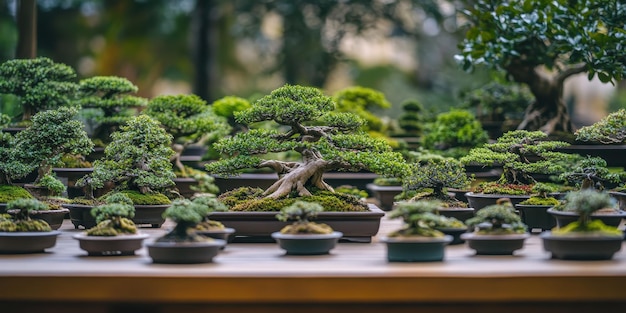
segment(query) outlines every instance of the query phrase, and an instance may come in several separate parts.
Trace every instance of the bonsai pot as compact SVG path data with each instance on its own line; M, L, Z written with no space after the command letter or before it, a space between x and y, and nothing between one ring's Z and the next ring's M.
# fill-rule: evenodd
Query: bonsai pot
M528 205L516 204L515 207L519 212L523 223L527 225L532 234L532 229L538 229L541 231L546 230L550 230L556 226L556 219L546 211L553 206L545 205Z
M619 210L618 212L610 213L598 212L591 215L593 219L598 219L602 221L605 225L611 226L618 227L620 224L623 218L626 218L626 211ZM564 227L570 223L578 220L580 214L573 212L561 211L555 210L552 208L546 211L553 216L556 220L557 227Z
M79 241L79 245L81 249L87 251L89 256L113 256L134 255L136 250L141 248L144 240L150 236L146 234L121 235L115 236L90 236L83 233L72 235L72 237Z
M447 235L443 237L381 237L379 240L387 245L387 260L390 262L419 262L442 261L444 258L445 246L453 241L452 236Z
M491 194L469 192L465 194L468 200L469 206L473 208L477 211L487 206L491 205L496 204L497 200L501 198L508 198L514 206L527 199L531 197L528 195L513 195Z
M329 234L285 234L278 232L271 233L271 237L274 238L281 248L285 250L287 255L313 255L328 254L330 250L334 248L339 239L344 235L340 232L335 231Z
M135 215L132 219L136 225L147 224L154 228L158 228L163 224L165 220L162 216L163 212L171 205L167 204L163 205L134 205L135 209ZM86 229L94 227L96 224L95 218L91 214L91 210L94 206L77 204L63 204L63 206L69 210L70 219L76 230L81 226L82 226Z
M366 185L367 189L371 191L379 202L382 210L387 211L391 210L394 204L395 196L401 193L403 189L402 186L382 186L371 183Z
M626 210L626 192L624 192L610 191L609 194L614 197L618 201L620 210Z
M447 217L452 217L464 222L468 219L474 216L474 210L473 208L451 207L442 207L437 209L440 215Z
M56 245L57 236L61 234L61 232L57 230L47 232L0 232L0 254L7 254L36 253L44 252L47 249Z
M67 189L67 198L73 198L81 196L85 196L84 195L83 189L75 186L76 181L82 177L93 172L93 168L52 168L52 170L61 181L66 185Z
M38 219L46 221L54 231L61 227L65 217L69 210L65 208L60 209L56 210L30 211L29 216L33 219ZM8 213L12 215L16 214L20 210L10 210Z
M461 239L467 241L469 248L474 249L477 255L512 255L517 250L522 249L525 241L530 235L529 233L521 234L491 235L487 235L472 233L465 233L460 236Z
M199 183L196 179L192 178L174 178L173 180L181 196L185 197L186 198L191 198L195 193L195 191L191 189L191 186L195 186Z
M454 245L461 244L465 242L464 240L460 238L461 235L467 232L467 228L435 228L438 230L442 232L447 235L451 236L453 241L449 242L450 245Z
M183 264L206 263L212 262L213 258L217 255L220 250L226 243L224 240L214 239L210 241L198 242L153 242L147 244L148 252L154 263L173 264Z
M272 233L280 231L284 227L290 223L279 221L275 217L278 212L231 212L215 212L211 213L211 219L217 221L222 222L226 227L235 228L235 232L233 241L240 242L275 241L271 237ZM328 224L333 230L343 233L342 240L357 242L371 242L371 237L376 235L380 226L380 220L386 214L375 205L369 204L369 211L361 212L320 212L316 218L316 222Z
M553 258L559 259L580 260L608 260L613 258L614 254L622 248L623 236L616 236L598 235L598 236L583 234L559 235L555 235L548 231L541 234L544 250L550 252Z

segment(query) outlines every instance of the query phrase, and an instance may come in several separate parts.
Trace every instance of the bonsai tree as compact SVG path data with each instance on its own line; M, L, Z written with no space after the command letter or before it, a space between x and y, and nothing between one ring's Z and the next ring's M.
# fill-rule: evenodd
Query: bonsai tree
M226 96L222 98L217 100L212 103L213 112L217 115L226 118L228 122L231 127L231 134L242 131L246 131L246 126L241 124L236 121L235 116L235 112L245 111L251 107L251 103L246 99L234 96Z
M224 229L225 227L221 222L210 219L210 215L214 212L221 212L228 211L228 206L221 202L220 200L213 196L200 196L192 200L192 204L200 206L200 208L194 209L199 212L204 212L203 218L201 222L196 225L195 229L200 231L207 230L220 229Z
M559 200L554 197L550 196L549 193L553 192L554 188L549 185L542 183L535 183L530 191L534 194L529 198L519 203L525 205L555 206L559 204Z
M145 107L147 100L130 94L135 93L139 90L134 84L125 78L113 76L95 76L80 81L78 103L85 109L93 111L88 114L89 120L93 120L96 124L92 137L99 146L103 146L107 144L111 141L110 135L134 116L135 116L140 108Z
M592 214L605 209L610 209L614 210L616 205L615 201L608 193L590 189L584 189L579 191L570 192L566 195L561 209L565 211L575 212L579 214L578 220L558 229L553 229L552 233L558 235L565 235L574 232L600 232L623 236L623 232L616 227L605 225L600 219L592 219Z
M14 200L7 203L7 211L16 210L18 211L12 219L9 215L0 214L0 231L5 232L46 232L52 230L50 226L46 221L38 219L31 219L29 212L37 210L48 210L48 205L35 199L30 199L23 198Z
M361 126L361 129L368 132L374 136L385 136L387 131L385 123L374 113L370 111L375 108L387 109L391 107L391 103L386 99L383 93L370 88L355 86L346 88L337 92L334 96L337 111L342 112L348 112L353 113L365 120L366 123Z
M456 109L438 115L434 123L428 125L423 138L423 144L424 148L433 150L433 151L449 157L458 157L466 154L469 149L486 144L488 139L487 133L483 130L481 125L469 111Z
M423 119L422 115L423 113L423 106L416 100L405 100L402 104L403 113L399 116L398 121L399 127L403 130L405 134L417 137L421 135L423 128Z
M291 196L312 196L311 188L333 192L333 188L323 180L323 174L330 170L347 171L369 170L384 175L400 177L405 171L406 166L401 155L392 151L384 140L372 138L360 130L363 124L362 120L352 113L335 112L332 98L323 95L320 90L309 87L287 85L256 101L250 109L236 113L236 120L244 124L266 121L272 121L284 127L278 130L252 129L229 138L224 138L215 144L216 149L227 156L222 159L205 166L210 173L231 175L248 168L270 168L279 175L279 180L262 193L264 197L275 199ZM267 153L293 151L301 155L301 162L291 162L261 158Z
M436 229L440 225L442 217L445 221L446 217L436 215L437 209L441 204L437 201L425 201L407 202L399 202L394 209L388 213L388 217L391 219L401 218L404 222L404 227L389 234L388 237L409 237L413 236L434 237L444 237L444 233Z
M109 196L107 199L107 204L94 207L91 211L91 215L96 219L97 225L86 231L87 235L92 236L114 236L128 234L137 234L137 228L135 224L131 219L135 214L135 209L130 198L118 192L115 196Z
M72 68L64 64L53 62L50 58L41 57L34 59L13 59L0 64L0 93L5 94L11 94L18 97L22 107L22 124L27 122L37 113L43 110L56 108L71 105L77 89L77 85L73 81L77 75Z
M622 144L626 142L626 109L621 109L610 114L592 125L583 127L575 132L576 140L584 142L592 142L606 144Z
M613 0L606 1L594 0L568 1L564 0L552 1L501 1L477 0L466 11L470 26L464 39L460 44L461 53L455 57L465 70L471 71L475 66L484 65L490 68L506 71L508 78L527 85L535 97L535 101L526 109L525 117L518 129L541 130L549 134L557 131L574 132L563 98L563 85L567 78L579 73L587 72L589 80L596 76L603 82L612 82L621 80L626 70L626 60L622 57L623 33L622 15L616 12L623 12L621 1Z
M93 150L93 145L83 128L83 124L75 118L78 112L75 108L62 107L55 110L48 110L37 113L32 119L32 125L15 136L15 159L20 163L26 164L33 169L37 169L37 177L34 183L37 186L45 176L50 174L53 165L58 163L65 153L88 155Z
M455 188L459 189L467 187L471 182L470 178L466 175L464 167L459 161L451 158L443 159L430 159L425 164L413 163L412 164L408 175L404 176L403 181L403 194L406 195L418 194L410 200L415 201L425 199L437 200L441 201L443 206L450 207L467 207L465 203L454 198L448 195L447 188Z
M145 114L160 122L161 126L170 134L173 136L172 149L175 153L172 160L181 177L188 177L190 176L180 159L183 151L189 144L201 144L207 141L213 141L230 133L230 127L225 119L213 113L210 106L203 100L195 95L166 95L153 98L148 104Z
M10 133L6 133L1 130L10 123L10 117L4 114L0 114L0 158L3 162L0 162L0 188L11 189L17 189L27 193L23 188L15 186L15 188L8 187L11 185L13 179L21 178L29 174L34 168L28 164L21 162L16 158L19 154L16 152L15 145L15 138ZM5 190L0 194L5 194ZM1 202L8 202L6 201L0 201Z
M561 174L560 178L566 182L582 189L594 189L603 190L606 183L617 184L622 180L622 178L625 174L623 171L619 173L612 172L607 168L607 164L605 160L599 157L589 157L590 156L578 162L568 170Z
M87 198L93 199L93 188L103 188L108 181L117 185L116 189L125 191L131 198L134 204L163 204L171 202L164 196L155 194L175 184L172 180L175 176L170 159L174 153L170 147L172 138L164 129L160 127L159 123L146 115L140 115L129 120L127 124L120 127L120 131L111 134L113 140L105 149L105 158L94 162L94 169L92 173L78 180L76 185L80 187L88 187ZM149 198L141 201L141 195L145 195ZM151 203L140 203L144 201L155 201Z
M473 90L463 96L464 104L465 107L475 109L478 117L481 122L488 121L494 121L503 122L512 118L518 118L517 114L523 115L524 110L535 100L532 94L524 85L511 83L505 84L497 82L492 82Z
M292 204L281 209L279 214L275 217L280 221L287 221L291 220L295 222L282 228L280 232L284 234L329 234L333 232L333 230L329 225L321 223L317 223L310 221L316 217L318 213L324 211L324 208L320 205L321 204L303 201L297 201Z
M198 235L195 230L198 224L203 221L207 211L203 206L186 199L178 199L173 201L171 206L167 208L163 214L163 217L171 220L177 224L175 226L170 232L156 240L156 242L200 242L214 240L210 238Z
M487 144L482 147L472 149L467 156L460 159L465 164L473 163L486 166L491 166L495 164L501 164L503 168L503 174L497 182L498 185L507 185L499 191L493 192L482 190L483 193L516 194L520 192L527 195L536 181L531 174L559 174L566 170L563 160L568 158L568 154L552 151L558 148L569 146L565 142L545 140L547 135L540 131L517 130L507 132L494 143Z
M513 207L508 199L500 199L497 204L484 207L476 212L476 216L465 221L466 225L471 228L473 228L475 233L480 234L500 235L505 234L522 234L526 232L526 226L523 224L519 215L515 213Z

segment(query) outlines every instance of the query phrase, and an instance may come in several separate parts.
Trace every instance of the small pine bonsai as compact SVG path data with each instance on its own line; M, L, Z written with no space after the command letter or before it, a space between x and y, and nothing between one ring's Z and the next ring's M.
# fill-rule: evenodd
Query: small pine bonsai
M403 195L418 194L409 201L415 201L425 199L437 200L441 201L443 206L448 207L467 207L465 203L454 198L448 195L447 188L465 188L471 183L471 179L467 175L463 166L459 161L451 158L444 159L430 159L424 164L412 163L409 171L407 175L403 177ZM425 192L420 192L426 189L430 191Z
M577 141L586 142L592 142L606 144L621 144L626 143L626 109L621 109L615 112L614 112L597 122L589 126L582 127L575 132L576 138Z
M333 230L329 225L321 223L317 223L310 221L317 216L317 214L324 211L324 209L320 204L311 202L301 201L295 201L292 205L282 208L276 218L280 221L286 221L293 220L293 223L282 228L280 232L284 234L329 234L333 232Z
M405 100L402 104L403 113L399 116L398 121L399 126L403 130L405 134L414 136L418 137L422 134L424 120L422 116L423 112L423 107L421 103L416 100Z
M78 97L78 102L83 109L94 110L89 115L93 121L96 125L92 135L93 140L100 146L108 144L111 140L110 135L135 116L140 109L146 106L147 99L131 95L139 90L134 84L125 78L113 76L95 76L80 81Z
M33 59L13 59L0 64L0 93L5 94L11 94L17 96L22 106L22 115L21 124L26 127L28 122L38 112L49 109L55 109L64 106L71 106L78 86L74 81L76 74L72 68L64 64L56 63L48 58L40 57Z
M192 200L192 204L201 206L203 211L198 212L204 212L202 221L196 225L195 229L201 231L205 230L224 229L225 227L221 222L212 220L210 219L210 215L214 212L221 212L228 211L228 206L221 202L220 200L213 196L200 196Z
M607 226L600 220L592 218L592 214L602 210L614 210L616 205L615 201L608 193L590 189L584 189L579 191L569 192L565 197L562 208L565 211L575 212L579 214L579 219L561 228L553 229L552 233L556 235L562 235L573 234L581 232L599 232L619 236L623 236L623 232L616 227Z
M0 215L0 231L7 232L46 232L52 230L49 224L45 221L38 219L32 219L29 213L30 211L43 210L48 210L48 205L38 200L22 198L11 201L7 203L7 211L17 210L17 213L12 217L4 215Z
M424 148L429 149L448 157L458 157L466 154L469 149L480 146L487 143L488 137L487 133L483 129L479 121L469 111L456 109L439 114L434 122L427 125L423 139L423 144Z
M92 236L114 236L128 234L137 234L137 227L131 219L135 214L135 210L131 199L121 193L115 193L106 198L106 204L94 207L91 211L91 215L95 218L97 225L86 231L87 235Z
M175 153L173 160L175 167L182 177L190 177L181 161L181 155L186 146L193 144L203 144L208 141L211 142L230 133L230 127L225 119L213 113L210 106L203 100L195 95L164 95L153 98L148 104L145 114L160 122L162 126L167 132L173 136L172 148Z
M606 184L611 183L615 184L619 183L622 179L624 172L618 173L613 173L607 168L607 164L605 160L599 157L592 157L588 156L588 157L578 162L568 170L561 174L560 178L569 183L581 189L589 189L587 188L603 190Z
M215 114L222 117L226 118L231 127L231 134L238 132L247 130L246 126L237 122L235 118L235 113L249 109L253 105L246 99L234 96L227 96L213 102L211 105Z
M511 234L521 234L525 233L527 228L525 224L521 221L521 217L515 213L513 207L508 199L504 200L499 198L497 204L487 206L477 211L475 216L465 221L468 227L473 228L475 233L480 234L496 235Z
M140 115L128 121L126 125L121 126L120 131L112 134L113 141L105 148L105 158L95 161L93 173L87 175L77 181L76 186L87 187L86 197L93 200L93 188L103 188L108 181L117 184L116 189L129 191L142 195L153 195L175 184L172 180L175 176L170 159L174 153L170 147L172 138L160 126L158 122L146 115ZM147 203L137 203L133 198L134 204L149 204Z
M432 201L422 200L424 201L408 202L399 202L392 211L389 212L388 217L392 219L400 218L404 220L405 225L403 228L393 232L388 235L390 237L410 237L414 236L429 237L443 237L445 234L435 228L442 222L440 220L442 217L436 214L437 209L441 204L437 201Z
M171 206L167 208L163 214L164 218L170 219L176 223L175 227L170 232L156 240L156 242L177 242L181 243L188 242L199 242L212 241L213 239L199 235L195 230L198 224L203 221L208 212L207 208L199 203L195 203L187 199L178 199L173 201Z

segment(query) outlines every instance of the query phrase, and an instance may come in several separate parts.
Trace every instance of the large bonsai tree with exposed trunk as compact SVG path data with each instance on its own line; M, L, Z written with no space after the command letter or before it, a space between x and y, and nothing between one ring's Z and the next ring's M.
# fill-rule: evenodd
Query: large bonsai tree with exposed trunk
M332 98L324 95L319 89L309 87L286 85L255 102L251 108L236 114L237 121L244 124L250 124L263 121L273 121L281 127L274 129L253 129L219 141L214 146L226 156L219 161L206 165L207 170L212 173L232 175L244 169L257 168L270 168L279 175L279 179L264 192L264 196L277 199L288 196L294 191L300 196L311 196L311 188L334 191L323 179L323 174L328 171L352 171L367 170L384 175L399 177L405 172L406 165L401 155L391 151L391 147L381 139L374 139L361 130L364 121L352 113L334 111L335 105ZM262 158L269 153L295 151L301 155L301 161L283 161Z
M541 130L547 133L558 131L572 132L573 128L563 98L563 87L565 80L575 74L587 72L590 79L597 75L601 82L612 82L621 80L626 72L626 59L624 53L626 7L621 0L566 0L510 1L478 0L465 12L471 25L464 40L460 45L461 53L455 57L465 70L472 70L475 65L485 65L491 68L506 71L509 78L517 82L527 84L536 99L526 110L524 119L517 129Z

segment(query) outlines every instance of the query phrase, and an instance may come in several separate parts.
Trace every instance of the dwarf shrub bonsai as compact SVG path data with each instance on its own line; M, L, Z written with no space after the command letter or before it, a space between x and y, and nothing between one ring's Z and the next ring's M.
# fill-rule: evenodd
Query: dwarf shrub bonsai
M551 141L545 140L547 135L540 131L535 131L518 130L507 132L494 143L487 144L482 147L472 149L467 156L460 159L465 164L473 163L486 166L491 166L495 164L501 164L503 168L503 174L497 183L503 185L531 185L537 182L531 174L561 174L565 169L565 165L561 161L568 158L568 154L552 151L558 148L567 146L570 144L559 141Z
M480 146L487 143L488 135L483 129L480 123L470 111L456 109L439 114L434 122L428 125L423 138L423 144L424 148L433 150L433 151L449 157L459 157L466 154L469 149Z
M436 229L435 225L438 224L441 217L435 213L440 205L439 201L432 201L422 200L424 201L408 202L399 202L392 211L389 212L388 217L392 219L401 218L405 224L403 228L393 232L388 235L390 237L409 237L413 236L432 237L443 237L444 233Z
M78 180L76 185L80 187L86 187L92 192L87 192L86 197L93 199L93 188L103 188L108 181L117 185L115 189L134 192L140 195L151 195L155 192L159 192L175 184L172 180L175 176L170 159L174 153L170 147L172 138L155 120L146 115L140 115L129 120L127 124L120 127L120 131L111 134L113 140L105 149L105 158L94 161L93 172Z
M202 222L208 211L203 206L186 199L178 199L173 201L171 206L167 208L163 214L163 217L171 220L177 224L175 226L170 232L156 240L156 242L197 242L210 241L213 239L196 234L195 229L198 223Z
M623 236L623 232L616 227L606 226L601 220L592 218L592 214L604 209L615 208L616 204L615 200L607 193L591 189L584 189L579 191L570 192L565 196L563 210L578 213L579 217L577 221L571 223L561 228L552 230L553 234L563 235L574 232L599 232L608 233L614 235Z
M234 96L226 96L222 98L215 101L211 105L215 114L222 117L226 118L231 127L231 133L233 134L241 131L245 131L246 129L245 125L238 123L235 118L235 113L249 109L251 107L251 103L246 99Z
M97 225L86 231L87 235L92 236L114 236L128 234L137 234L137 228L135 224L131 219L135 216L135 209L132 203L128 203L129 199L118 200L120 196L112 196L107 198L107 204L94 207L91 211L91 215L95 218ZM117 195L122 195L118 193Z
M81 105L83 109L90 109L96 111L89 114L93 119L96 124L92 137L97 144L101 146L108 144L111 140L110 135L134 116L136 116L139 109L146 106L147 99L130 95L137 92L138 88L131 82L125 78L113 76L95 76L80 81L78 97L77 103Z
M15 157L17 161L26 164L32 168L36 168L38 175L34 183L37 185L46 175L51 173L52 166L58 163L62 157L66 153L87 155L93 150L93 145L83 128L83 125L76 117L78 110L74 108L62 107L55 110L48 110L37 113L32 119L32 125L15 136Z
M465 221L466 225L474 230L475 233L480 234L498 235L507 234L522 234L526 232L526 225L521 221L521 217L515 213L513 207L508 199L505 202L503 199L499 199L497 204L487 206L477 211L475 216Z
M416 201L422 199L432 199L441 201L443 206L450 207L467 207L465 203L454 198L448 195L447 188L456 188L458 189L465 188L471 183L471 179L467 175L463 165L457 160L450 158L444 159L433 159L429 160L424 164L412 163L408 175L404 176L403 181L403 195L419 193L416 197L411 200ZM417 193L426 189L430 191Z
M549 134L557 131L574 132L563 97L563 85L568 78L579 73L587 72L589 80L596 75L603 83L621 80L626 72L626 61L623 57L624 28L623 21L626 11L621 0L494 1L488 0L473 1L466 13L470 26L460 47L461 53L455 57L465 70L471 71L475 66L484 65L490 68L506 71L507 76L517 82L528 85L536 100L527 108L524 121L519 125L519 129L541 130Z
M13 59L0 64L0 93L5 94L11 94L17 96L22 107L22 122L29 121L34 115L42 110L53 109L63 106L71 106L78 86L73 81L76 75L73 69L65 64L57 63L48 58L42 57L34 59Z
M606 144L622 144L626 142L626 109L621 109L610 114L599 121L589 126L586 126L581 128L575 132L576 140L584 142L592 142Z
M195 95L166 95L153 98L149 103L145 112L147 115L160 122L161 126L170 134L173 135L172 148L175 153L173 157L173 163L183 178L189 176L180 158L183 151L189 144L202 144L208 141L214 141L230 133L230 127L225 119L213 113L210 106L203 100Z
M280 213L276 215L276 218L281 221L287 221L291 220L295 222L282 228L280 232L284 234L329 234L333 232L333 230L329 225L321 223L317 223L310 221L317 216L317 214L324 211L324 209L320 204L311 202L301 201L297 201L292 204L281 209Z
M236 113L237 121L247 125L263 121L272 121L283 127L275 130L261 129L252 129L221 140L215 144L216 149L225 155L221 160L209 164L205 167L210 173L232 175L249 168L269 168L275 171L279 177L278 181L264 191L263 196L274 199L290 196L312 196L312 188L333 192L333 188L323 180L323 174L329 170L352 171L367 170L384 175L400 177L405 171L406 166L401 155L391 151L390 147L384 140L372 138L360 130L363 123L355 114L334 111L335 105L332 98L325 96L317 88L287 85L275 90L270 94L258 100L250 109ZM301 154L301 161L285 161L261 158L269 153L291 151Z
M13 210L17 210L17 212L13 218L0 216L0 231L7 232L44 232L52 230L48 223L39 219L31 219L29 212L39 210L48 210L48 205L38 200L22 198L11 201L7 203L7 211Z

